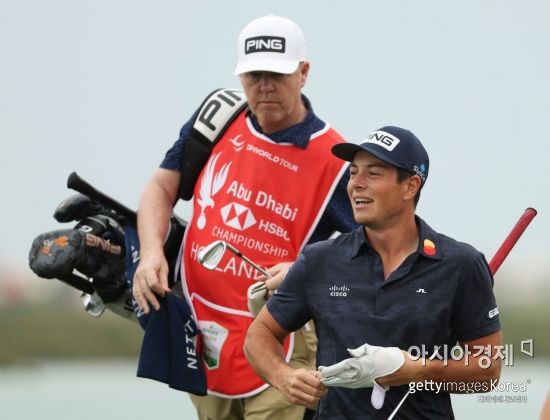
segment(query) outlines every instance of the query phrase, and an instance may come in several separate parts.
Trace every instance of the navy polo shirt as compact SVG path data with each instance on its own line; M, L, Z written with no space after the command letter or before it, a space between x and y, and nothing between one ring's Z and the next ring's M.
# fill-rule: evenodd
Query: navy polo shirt
M424 348L429 357L437 346L447 345L449 350L459 341L476 339L500 330L499 316L495 314L496 303L492 288L493 279L484 256L469 245L435 232L421 218L416 217L420 238L417 251L411 255L385 280L380 256L369 244L363 227L330 240L307 246L287 275L279 290L267 303L268 310L281 326L289 331L295 331L311 318L315 319L318 341L317 364L328 366L350 357L345 349L358 347L365 343L380 346L396 346L407 351L413 346ZM370 402L371 388L350 389L333 387L321 401L317 412L318 418L387 418L408 390L408 385L389 388L383 408L375 411ZM423 418L440 419L453 418L449 394L423 391L410 395L400 409L398 418Z
M340 179L324 212L309 241L311 243L328 238L333 232L348 232L358 227L354 220L347 193L347 185L349 178L349 174L347 170ZM313 111L311 104L305 95L301 95L308 112L306 119L300 123L269 135L265 134L259 125L256 118L248 108L246 112L256 130L265 135L271 140L277 143L285 142L294 144L302 149L306 149L312 135L325 127L326 123L317 117ZM184 146L197 115L197 109L192 117L181 127L179 138L166 153L160 167L165 169L180 170L184 152Z

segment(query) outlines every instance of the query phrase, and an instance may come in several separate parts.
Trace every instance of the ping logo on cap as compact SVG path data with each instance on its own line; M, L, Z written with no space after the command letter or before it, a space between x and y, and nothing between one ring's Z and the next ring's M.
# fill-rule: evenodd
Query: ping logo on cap
M385 148L389 151L391 151L399 144L400 140L396 137L386 132L382 131L375 131L370 134L366 140L366 142L373 143Z
M245 54L248 54L262 52L268 52L285 53L286 43L285 38L281 37L271 36L258 36L245 39Z

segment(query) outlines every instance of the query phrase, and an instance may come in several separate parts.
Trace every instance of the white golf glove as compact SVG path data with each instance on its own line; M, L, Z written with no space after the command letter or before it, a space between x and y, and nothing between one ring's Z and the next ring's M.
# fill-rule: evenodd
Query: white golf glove
M352 358L346 359L340 362L330 366L320 366L319 370L323 378L322 383L327 386L337 386L349 388L374 387L371 399L372 405L378 409L382 407L384 401L385 393L390 387L382 387L375 382L377 378L388 375L396 371L404 364L405 360L403 354L399 348L395 347L386 347L372 346L367 343L355 349L347 349Z
M252 314L256 316L260 311L266 302L267 288L264 281L260 281L253 284L248 288L247 295L247 305L249 310Z

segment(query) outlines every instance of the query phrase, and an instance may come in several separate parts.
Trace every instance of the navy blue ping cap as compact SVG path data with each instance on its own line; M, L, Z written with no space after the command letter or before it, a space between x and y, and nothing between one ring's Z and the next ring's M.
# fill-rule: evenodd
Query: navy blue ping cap
M421 180L421 187L423 187L428 177L429 165L429 158L425 149L418 138L410 131L399 127L391 126L385 126L371 133L364 142L358 145L351 143L341 143L332 147L332 153L339 158L351 162L357 152L364 151L369 153L379 159L395 167L403 169L414 175L418 175Z

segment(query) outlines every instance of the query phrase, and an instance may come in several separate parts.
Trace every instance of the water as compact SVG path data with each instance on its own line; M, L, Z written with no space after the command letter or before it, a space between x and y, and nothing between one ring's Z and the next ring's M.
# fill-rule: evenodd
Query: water
M4 369L0 370L0 420L29 420L33 419L50 420L105 420L115 419L150 420L156 418L185 420L197 418L190 400L186 393L176 391L161 383L136 377L137 363L130 361L94 362L81 361L77 362L44 362L33 366Z
M188 396L184 393L170 389L166 385L150 380L137 378L135 374L137 365L135 361L99 361L57 362L46 361L23 367L0 368L0 420L29 420L33 419L80 420L118 419L149 420L154 418L186 420L192 420L197 418ZM502 419L538 418L544 398L550 387L550 362L531 362L504 368L501 383L523 383L526 387L525 391L509 390L488 394L452 395L456 419L478 419L496 418Z

